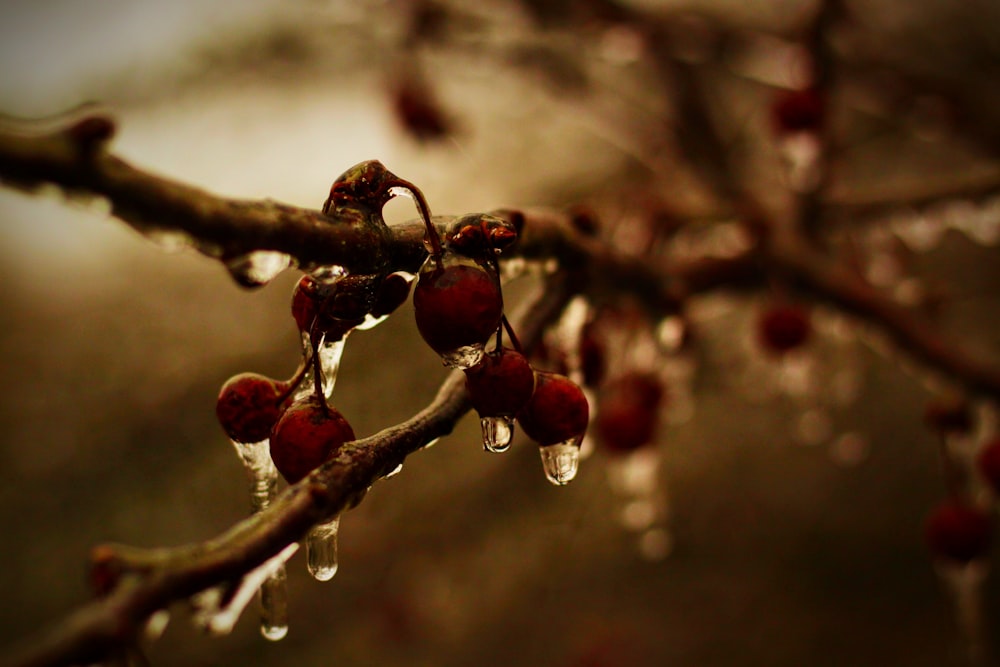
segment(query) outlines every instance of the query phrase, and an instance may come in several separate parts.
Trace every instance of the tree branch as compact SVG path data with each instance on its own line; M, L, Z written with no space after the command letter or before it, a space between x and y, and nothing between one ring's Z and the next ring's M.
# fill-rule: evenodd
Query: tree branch
M345 445L338 455L279 496L267 509L238 523L223 534L205 542L171 548L149 550L109 544L95 550L95 566L116 576L109 592L80 609L2 663L15 667L37 667L85 663L100 660L115 650L135 644L148 618L174 601L185 599L216 584L234 583L292 543L303 538L313 525L357 505L372 485L402 464L406 457L448 433L470 408L462 371L453 371L441 386L433 402L410 419L371 436ZM560 313L572 293L565 281L554 281L529 305L524 316L518 319L520 336L529 344L539 339L545 326Z

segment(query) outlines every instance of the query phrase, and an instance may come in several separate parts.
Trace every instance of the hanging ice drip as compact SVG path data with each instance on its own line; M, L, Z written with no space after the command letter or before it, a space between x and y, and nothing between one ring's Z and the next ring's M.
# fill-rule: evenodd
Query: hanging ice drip
M275 380L255 373L244 373L233 377L224 384L217 402L217 416L243 463L249 477L251 513L255 514L265 509L275 496L277 487L277 471L270 456L269 434L287 405L296 382L301 380L301 370L288 382ZM261 580L259 599L261 618L261 633L267 638L273 640L281 639L288 631L286 575L283 562L276 563Z

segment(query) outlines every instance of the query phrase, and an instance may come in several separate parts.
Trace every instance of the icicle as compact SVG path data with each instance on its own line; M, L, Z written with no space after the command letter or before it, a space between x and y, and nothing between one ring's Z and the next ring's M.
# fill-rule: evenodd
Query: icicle
M329 341L324 337L318 345L318 352L322 375L322 384L324 396L328 399L332 397L337 378L342 357L348 334L344 334L339 340ZM314 391L314 371L311 366L307 371L294 396L295 401L312 395ZM311 347L306 333L303 345Z
M539 447L544 471L548 480L552 483L560 486L565 485L574 479L578 471L579 459L579 439L575 439L560 443Z
M397 475L401 472L403 468L403 464L401 463L391 471L384 476L383 479L388 479Z
M514 421L512 417L505 417L485 417L480 420L483 437L484 449L490 452L497 453L501 453L507 450L511 443L513 437Z
M314 526L307 536L306 541L307 567L310 574L318 581L328 581L334 577L338 569L338 535L340 518L338 514L334 519Z
M225 586L215 586L204 590L192 596L191 601L195 608L193 619L195 625L215 635L223 635L231 632L243 610L263 583L267 579L289 559L298 550L298 544L292 543L276 555L245 575L234 592L228 596L229 589Z
M277 486L277 472L269 453L269 440L251 444L233 443L245 465L250 480L251 492L251 512L255 514L267 507L276 494ZM260 587L259 603L261 622L261 633L265 638L276 641L284 637L288 628L287 572L282 562L274 570L263 582Z
M983 586L990 567L987 562L974 561L967 564L941 563L936 568L953 601L958 626L966 644L970 665L977 667L986 665L988 661L983 612Z
M288 610L287 573L285 565L281 564L260 586L259 596L260 612L260 631L263 637L271 641L277 641L283 639L288 633Z
M226 260L225 264L233 278L241 285L248 287L257 287L267 284L285 269L291 265L291 256L275 251L255 251L244 255L240 255Z

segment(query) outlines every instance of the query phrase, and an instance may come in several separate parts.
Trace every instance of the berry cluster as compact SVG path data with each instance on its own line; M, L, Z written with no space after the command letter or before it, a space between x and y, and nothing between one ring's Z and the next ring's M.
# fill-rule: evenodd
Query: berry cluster
M444 364L464 370L470 400L480 417L485 449L495 452L505 451L511 443L515 420L520 423L525 433L540 445L544 469L549 480L556 484L565 484L576 475L579 447L589 422L589 405L580 387L565 375L537 371L521 351L519 343L505 316L497 255L516 241L517 232L512 225L496 217L485 215L469 215L454 223L442 242L435 228L428 224L430 254L419 272L413 300L417 328L425 342L442 357ZM505 329L514 347L503 346L502 335ZM495 342L491 351L485 350L494 338Z

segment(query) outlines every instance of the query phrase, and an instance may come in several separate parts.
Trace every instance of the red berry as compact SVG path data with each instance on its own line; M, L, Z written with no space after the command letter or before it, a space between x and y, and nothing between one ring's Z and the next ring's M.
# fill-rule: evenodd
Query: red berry
M219 421L228 436L236 442L246 444L259 442L268 438L272 428L278 420L285 405L282 397L288 392L288 384L256 373L243 373L232 377L224 383L217 400L216 413Z
M981 509L960 499L952 498L944 502L931 512L926 520L924 530L925 541L932 554L938 558L964 563L986 556L989 552L992 536L992 525L989 515Z
M823 94L815 89L785 91L777 96L772 106L773 122L775 132L780 135L809 131L815 132L819 130L823 123L825 112L825 100Z
M276 468L290 484L296 483L333 456L343 444L356 439L353 429L339 411L326 405L323 400L313 395L290 406L274 426L270 439L270 454Z
M314 323L318 310L318 303L320 299L319 284L310 276L304 274L294 288L291 305L291 311L300 332L309 333Z
M659 410L664 394L662 383L652 374L633 372L621 376L608 383L601 391L595 421L596 432L602 444L612 453L623 453L636 450L652 442L659 422Z
M582 438L586 431L589 418L589 406L587 400L580 387L563 375L538 371L536 375L535 390L527 404L517 415L517 419L525 433L543 447Z
M473 406L481 417L515 416L532 397L535 386L535 374L526 357L513 349L503 348L501 352L488 354L480 364L466 371L466 384Z
M761 317L758 323L758 334L760 343L764 348L776 353L782 354L805 344L811 335L811 324L807 312L800 306L788 304L771 306Z
M983 478L996 494L1000 494L1000 437L996 437L983 445L976 458L976 465L979 472Z
M440 268L432 256L422 268L413 295L413 302L417 327L425 342L438 353L448 353L470 346L483 346L499 328L503 311L500 284L495 272L472 262L448 261L446 256L446 264Z
M385 277L379 286L371 312L372 317L380 317L390 314L406 301L409 295L411 281L401 274L393 273Z
M447 137L453 130L451 121L438 102L431 88L424 83L411 78L399 80L392 91L392 104L394 113L400 125L417 141L436 141Z

